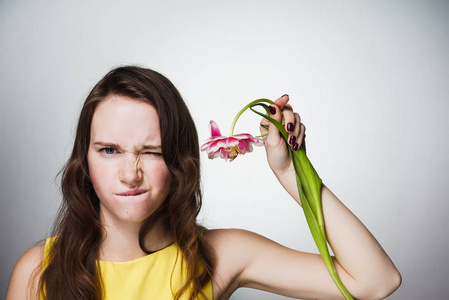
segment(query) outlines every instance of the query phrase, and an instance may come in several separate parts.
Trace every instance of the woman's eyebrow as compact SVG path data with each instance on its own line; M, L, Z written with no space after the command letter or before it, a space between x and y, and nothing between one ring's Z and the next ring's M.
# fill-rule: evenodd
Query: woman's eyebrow
M92 143L97 146L114 148L118 150L122 150L124 148L120 147L117 143L112 143L100 141L96 141L96 142ZM157 145L148 144L144 144L140 149L136 149L137 151L154 150L161 151L161 145L155 144Z
M159 151L161 150L161 146L159 145L143 145L142 148L142 150L159 150Z
M117 143L112 143L100 141L96 141L98 142L94 142L93 144L98 146L107 147L118 149L122 149L121 148Z

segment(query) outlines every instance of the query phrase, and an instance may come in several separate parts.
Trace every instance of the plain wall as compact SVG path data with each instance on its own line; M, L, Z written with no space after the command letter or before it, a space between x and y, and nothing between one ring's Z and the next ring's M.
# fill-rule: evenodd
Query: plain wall
M70 154L76 121L83 101L94 84L111 68L124 64L139 64L159 71L173 81L190 107L202 142L208 137L208 121L214 119L226 135L236 112L248 102L258 98L276 98L287 92L307 128L308 155L323 180L333 191L368 227L391 257L404 277L402 287L388 299L444 299L449 293L449 269L447 232L449 228L447 173L449 166L448 152L449 72L449 1L210 1L38 1L0 0L0 235L0 296L4 295L13 266L22 253L48 235L60 200L56 175ZM202 153L204 204L200 219L209 228L234 227L249 229L295 249L317 252L301 209L278 184L266 163L264 150L260 148L231 163L217 160L211 161ZM285 299L280 296L245 289L236 292L231 299ZM238 124L237 131L257 133L259 118L248 112Z

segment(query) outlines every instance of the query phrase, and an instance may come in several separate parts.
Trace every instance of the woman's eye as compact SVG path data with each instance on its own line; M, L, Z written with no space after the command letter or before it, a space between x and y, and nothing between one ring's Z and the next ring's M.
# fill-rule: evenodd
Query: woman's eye
M111 155L116 153L116 149L112 148L104 148L99 151L106 153L105 154Z
M150 155L158 156L162 156L162 153L156 152L145 152L145 154Z

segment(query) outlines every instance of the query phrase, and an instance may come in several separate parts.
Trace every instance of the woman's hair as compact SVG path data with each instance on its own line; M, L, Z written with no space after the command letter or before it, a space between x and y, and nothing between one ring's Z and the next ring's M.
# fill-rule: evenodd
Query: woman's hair
M114 95L127 97L150 104L157 110L160 124L162 155L171 175L171 187L166 200L142 225L139 235L140 246L144 252L151 253L145 247L144 239L149 231L156 225L162 225L165 231L172 234L175 242L180 248L184 256L187 267L187 280L175 296L176 300L184 293L191 291L190 298L195 298L202 293L203 286L211 280L214 266L214 257L212 249L202 237L202 228L196 224L196 218L201 208L202 198L200 187L200 164L198 138L196 128L186 105L174 85L166 78L155 71L134 66L127 66L114 69L98 82L88 96L81 111L72 153L63 170L61 183L63 199L54 228L53 233L57 237L47 256L48 265L44 265L44 270L40 279L39 291L48 299L102 299L102 282L97 261L99 249L103 239L103 229L99 216L100 205L89 175L87 156L90 140L90 132L92 120L96 107L107 98ZM202 271L198 273L195 267L198 262L203 265Z

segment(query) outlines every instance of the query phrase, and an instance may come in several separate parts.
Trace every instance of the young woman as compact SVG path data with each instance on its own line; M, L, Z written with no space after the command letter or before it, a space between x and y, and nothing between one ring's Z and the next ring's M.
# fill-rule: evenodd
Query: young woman
M234 229L207 230L196 224L196 217L201 207L199 144L195 125L181 96L169 80L152 70L130 66L113 69L95 86L87 98L81 111L72 154L62 172L63 200L53 234L43 245L33 247L23 254L14 268L6 296L7 300L23 299L227 299L239 287L255 288L296 298L313 299L343 299L319 255L292 250L251 232ZM328 239L335 256L335 266L342 281L352 295L360 299L382 299L398 288L402 278L393 263L375 239L357 218L323 184L322 191L322 202ZM299 205L295 175L286 146L276 128L270 125L264 140L269 165L282 185ZM289 97L284 94L270 108L272 117L280 121L282 110L292 149L297 150L303 141L305 128L288 103Z

